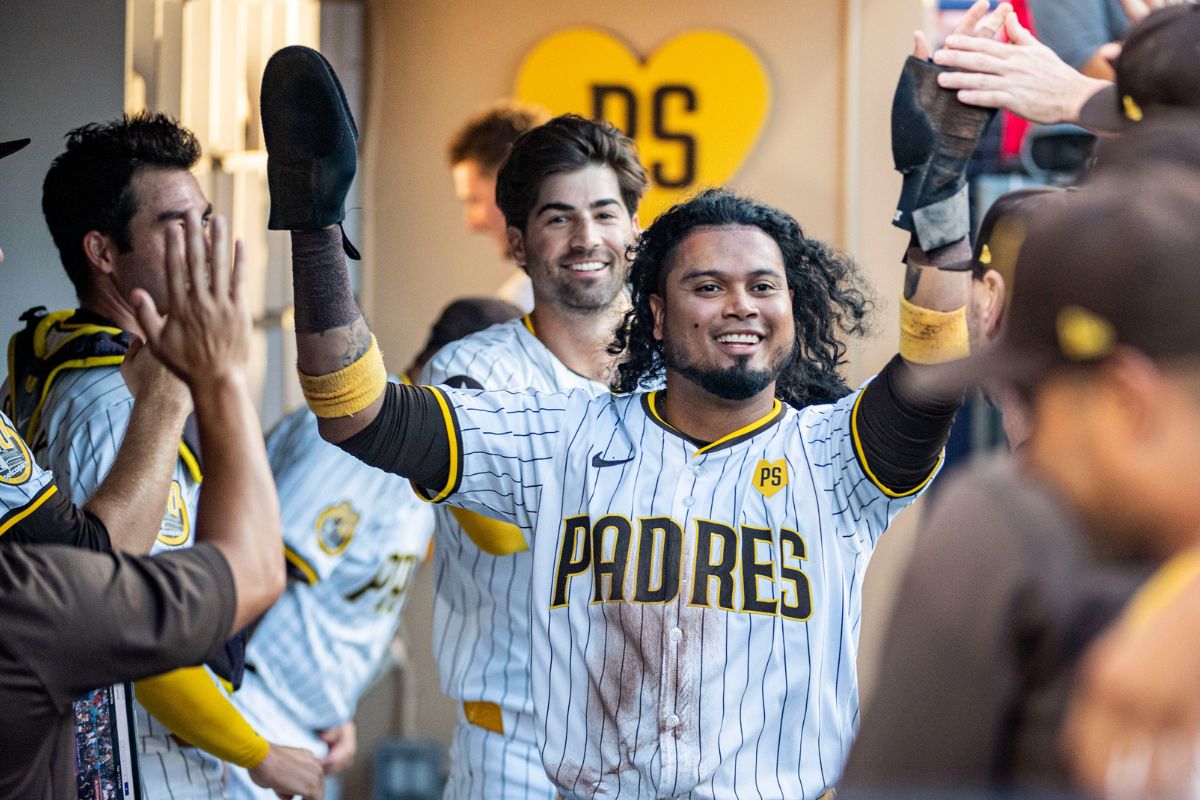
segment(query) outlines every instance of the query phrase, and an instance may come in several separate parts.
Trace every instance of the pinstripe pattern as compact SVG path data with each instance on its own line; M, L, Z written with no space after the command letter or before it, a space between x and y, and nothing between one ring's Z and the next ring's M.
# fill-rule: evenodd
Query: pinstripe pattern
M237 707L271 723L258 732L269 740L288 743L294 729L312 731L332 727L352 718L359 699L382 664L405 601L408 583L426 554L433 529L433 508L418 499L406 480L363 464L320 438L314 414L303 408L281 421L268 437L267 450L280 497L285 543L293 555L311 568L316 584L291 579L285 592L260 623L248 645L247 662L255 672L232 698Z
M49 390L34 439L41 446L40 455L54 472L59 485L77 505L82 505L104 479L112 465L129 422L133 400L116 365L63 371ZM220 780L221 762L198 749L178 746L167 729L154 720L135 699L134 708L138 732L138 757L144 796L156 800L207 800L225 797ZM194 522L200 489L181 458L176 463L172 490L178 496L177 514L168 510L164 515L162 530L150 554L189 547L194 543Z
M815 799L837 779L851 743L859 703L855 663L861 609L859 587L879 534L911 498L891 499L867 479L854 453L850 414L857 392L833 405L779 409L743 435L702 450L653 418L644 395L592 398L585 393L546 395L446 390L460 427L463 463L460 487L451 502L514 522L532 536L532 684L538 735L545 767L566 797ZM583 559L583 542L597 542L603 560L617 562L622 524L629 532L624 578L596 577L596 561ZM701 530L710 531L709 563L722 563L726 547L736 547L727 577L704 578L696 572ZM768 494L754 484L764 463L786 465L787 483ZM667 517L679 524L676 538L666 530L642 540L650 517ZM584 565L562 586L560 565L575 560ZM571 536L573 517L588 514L582 537ZM708 606L695 593L698 583L709 588ZM678 586L678 594L654 595L660 586ZM678 549L665 559L666 541L675 541ZM748 571L755 560L762 563L760 578ZM604 516L608 528L586 530ZM637 564L644 554L649 568L643 575Z
M495 557L478 548L446 508L438 508L435 556L435 594L433 646L444 693L459 701L487 701L515 714L532 715L529 679L529 591L533 558L528 551ZM532 389L545 392L579 389L590 395L608 394L607 387L568 370L518 319L496 325L444 347L426 367L421 382L436 385L463 375L490 389ZM472 798L531 799L554 797L532 742L494 734L460 721L453 739L451 773L445 795L447 799Z

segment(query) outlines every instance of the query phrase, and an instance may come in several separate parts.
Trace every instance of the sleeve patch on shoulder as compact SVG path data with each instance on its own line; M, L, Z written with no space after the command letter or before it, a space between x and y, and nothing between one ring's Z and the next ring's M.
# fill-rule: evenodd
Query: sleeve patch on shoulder
M28 481L32 474L32 467L33 463L28 449L20 436L0 418L0 483L11 485L21 485Z

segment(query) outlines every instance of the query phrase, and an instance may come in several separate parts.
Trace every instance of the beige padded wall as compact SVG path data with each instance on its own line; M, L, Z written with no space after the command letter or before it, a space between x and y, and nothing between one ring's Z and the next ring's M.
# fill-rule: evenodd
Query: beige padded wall
M522 55L543 36L570 26L586 25L611 31L645 57L660 43L685 30L710 27L735 35L755 50L768 69L774 104L760 141L732 182L736 187L793 212L811 234L851 248L864 265L882 300L875 341L853 347L849 376L856 382L878 369L895 350L896 302L902 276L898 258L906 239L888 225L899 182L891 170L888 127L891 94L913 30L922 20L921 0L694 0L662 2L615 0L583 10L579 4L550 4L528 0L373 0L368 3L369 108L364 143L365 305L392 369L400 369L420 347L434 314L450 299L468 293L488 293L508 275L491 242L464 232L443 154L445 139L463 118L487 102L509 93ZM444 736L450 722L428 659L428 596L417 594L405 616L419 684L418 730L425 736ZM887 538L873 569L863 630L864 680L869 682L873 651L892 582L904 555L916 515L910 512Z

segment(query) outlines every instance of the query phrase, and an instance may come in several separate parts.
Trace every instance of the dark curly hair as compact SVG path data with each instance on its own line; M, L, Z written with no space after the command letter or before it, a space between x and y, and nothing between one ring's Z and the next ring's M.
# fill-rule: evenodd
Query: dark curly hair
M663 213L642 235L635 249L630 274L632 306L608 351L614 355L625 354L612 388L617 392L629 392L652 385L664 370L663 343L654 337L650 296L662 295L672 252L697 227L754 226L771 236L782 253L788 287L793 293L792 305L795 324L795 348L776 381L776 397L797 407L834 401L851 391L837 370L843 364L846 350L843 337L868 333L868 315L873 306L864 280L854 260L821 242L805 237L799 223L787 213L723 189L709 189Z
M199 161L201 148L194 134L166 115L143 112L102 123L93 123L71 130L67 135L67 149L54 160L44 180L42 199L43 213L65 269L80 296L89 291L90 271L82 246L83 237L92 229L111 236L122 252L128 252L131 247L129 224L138 209L131 184L135 175L144 168L189 170Z

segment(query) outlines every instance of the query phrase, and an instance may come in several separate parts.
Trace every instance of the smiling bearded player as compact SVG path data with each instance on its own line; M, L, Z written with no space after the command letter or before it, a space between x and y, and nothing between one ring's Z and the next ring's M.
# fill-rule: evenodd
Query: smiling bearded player
M721 189L707 192L661 216L642 236L631 271L632 309L615 349L623 354L617 395L518 393L388 385L377 345L350 292L338 226L355 161L353 136L330 137L321 131L351 129L329 69L314 58L294 61L263 98L273 211L292 231L297 316L311 325L297 334L301 383L324 437L365 462L410 478L428 499L457 505L518 526L531 551L532 691L536 734L547 773L564 796L817 798L837 779L852 738L859 700L855 664L862 578L876 541L894 515L917 495L934 473L958 398L929 397L914 388L914 372L967 355L965 301L971 276L936 269L934 263L965 258L965 214L927 216L931 203L958 211L957 181L925 181L951 172L938 136L905 151L906 179L898 221L914 233L902 315L901 352L864 388L851 392L836 373L845 351L840 335L859 332L866 305L853 263L803 234L793 217ZM642 391L660 380L665 367L666 390Z

